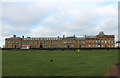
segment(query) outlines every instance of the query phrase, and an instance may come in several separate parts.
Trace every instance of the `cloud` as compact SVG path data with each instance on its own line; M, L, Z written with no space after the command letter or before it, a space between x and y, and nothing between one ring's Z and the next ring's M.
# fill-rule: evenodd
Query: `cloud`
M111 34L115 33L114 34L119 31L117 31L118 29L118 23L117 18L115 19L110 19L101 23L100 24L96 29L98 30L102 30L106 31L110 34ZM109 30L109 31L108 32L108 30Z
M2 11L3 15L1 16L0 14L0 17L3 17L2 22L3 30L2 32L4 37L1 39L4 40L4 38L12 36L14 34L21 36L21 35L37 37L38 36L58 36L58 35L62 36L63 34L68 35L74 35L72 34L78 35L78 36L87 34L88 35L94 35L100 31L100 30L104 30L105 32L109 34L113 34L117 35L117 27L118 29L117 22L117 7L114 7L117 5L117 1L115 0L91 0L91 2L90 2L87 0L64 0L46 0L28 1L26 0L22 1L16 0L11 1L13 2L8 2L8 3L3 1L2 6Z

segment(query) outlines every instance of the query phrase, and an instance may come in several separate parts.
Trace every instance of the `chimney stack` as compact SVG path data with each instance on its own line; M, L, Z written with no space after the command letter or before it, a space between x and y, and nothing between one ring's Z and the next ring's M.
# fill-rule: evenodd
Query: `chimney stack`
M59 36L58 37L59 39Z
M24 38L24 36L21 37Z
M16 37L16 35L13 35L13 37Z
M75 35L74 36L75 38Z

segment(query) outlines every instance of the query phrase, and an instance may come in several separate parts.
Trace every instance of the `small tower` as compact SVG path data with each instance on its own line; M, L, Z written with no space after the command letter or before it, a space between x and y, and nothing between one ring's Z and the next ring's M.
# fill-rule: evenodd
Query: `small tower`
M100 31L99 35L102 36L104 36L105 35L103 31Z

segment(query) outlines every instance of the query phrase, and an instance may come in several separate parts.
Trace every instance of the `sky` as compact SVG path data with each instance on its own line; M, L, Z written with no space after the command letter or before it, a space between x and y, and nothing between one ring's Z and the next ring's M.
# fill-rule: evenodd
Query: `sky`
M99 34L100 31L104 31L105 34L110 35L115 35L115 39L117 42L118 38L118 0L1 0L0 5L0 47L4 47L2 46L5 45L5 38L7 38L11 37L15 34L18 37L22 37L23 34L26 37L55 37L60 36L61 38L64 34L66 36L70 36L77 35L75 36L91 35L95 35Z

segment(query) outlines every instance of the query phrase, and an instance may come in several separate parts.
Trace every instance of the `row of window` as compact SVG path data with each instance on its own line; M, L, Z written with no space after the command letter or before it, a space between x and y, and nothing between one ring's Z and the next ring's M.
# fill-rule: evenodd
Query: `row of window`
M100 45L89 45L89 47L100 47ZM111 45L106 46L108 45L103 46L105 45L101 45L101 47L111 47L109 46ZM111 46L112 48L113 46L114 45Z
M79 42L79 44L84 44L85 42L86 41L76 41L77 44ZM64 41L64 43L73 43L73 39L72 41L67 40L69 41Z
M41 47L47 47L45 48L50 47L64 47L61 45L44 45ZM40 48L40 46L38 45L32 45L29 47L33 48L37 47L35 48Z
M25 44L34 43L62 43L62 41L24 41L23 43ZM73 43L73 41L64 41L64 43ZM79 41L80 45L82 42L84 45L85 41ZM77 42L76 41L76 43L77 43Z
M68 47L68 46L65 45L64 46L60 45L58 46L58 45L43 45L43 47ZM97 48L100 47L100 45L89 45L89 47L93 47L93 48L95 47ZM38 48L40 47L40 45L32 45L30 46L31 48L37 47ZM12 45L10 46L10 45L7 45L8 48L12 47L13 49L15 46ZM79 47L81 48L81 47L86 47L84 45L83 46L80 45ZM110 45L107 46L105 45L105 47L110 47ZM101 45L101 47L104 47L104 45ZM20 47L20 45L18 45L18 47ZM73 45L71 45L71 47L73 47ZM111 47L113 47L113 45ZM17 46L16 46L17 47ZM69 47L70 47L70 46Z
M10 43L14 44L15 43L22 43L19 41L7 41L8 45Z
M34 43L62 43L62 41L24 41L23 43L25 44ZM92 40L89 40L89 43L101 43L99 42L104 43L111 43L109 42L113 43L113 40L109 41L111 40L94 40L96 41ZM15 43L20 43L20 41L14 41L8 42L10 41L6 42L9 44L10 43L14 44ZM68 41L64 41L64 43L73 43L73 40L69 41L68 39ZM80 45L82 42L84 45L85 41L79 41ZM78 42L77 40L76 43Z
M96 41L92 40L89 40L89 43L113 43L113 40L94 40Z
M62 38L25 38L22 40L62 40Z
M62 43L62 41L24 41L23 43L25 44L34 43Z
M8 48L12 47L12 48L16 47L20 47L20 45L15 46L17 45L7 45Z

